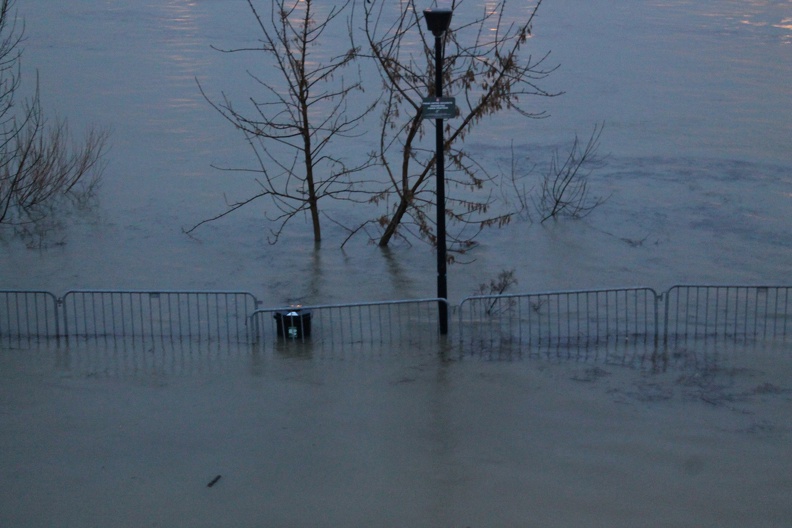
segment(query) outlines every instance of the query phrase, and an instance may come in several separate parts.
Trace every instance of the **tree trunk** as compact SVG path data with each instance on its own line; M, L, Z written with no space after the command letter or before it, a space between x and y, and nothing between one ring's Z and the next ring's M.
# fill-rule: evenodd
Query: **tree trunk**
M407 196L403 195L400 200L400 202L394 214L390 219L386 228L378 244L379 247L387 247L391 239L395 234L409 206L409 200Z
M415 190L419 187L426 175L427 171L424 171L417 181L414 187L410 189L409 180L409 171L411 155L411 148L412 142L420 129L422 118L421 110L414 116L405 143L402 156L402 191L400 194L400 202L394 214L390 219L386 228L378 244L379 247L387 247L390 241L395 234L403 218L412 202Z
M318 198L316 194L315 186L313 176L313 168L311 165L307 165L306 181L308 186L309 197L308 200L314 236L314 241L318 244L321 240L321 231L319 215Z

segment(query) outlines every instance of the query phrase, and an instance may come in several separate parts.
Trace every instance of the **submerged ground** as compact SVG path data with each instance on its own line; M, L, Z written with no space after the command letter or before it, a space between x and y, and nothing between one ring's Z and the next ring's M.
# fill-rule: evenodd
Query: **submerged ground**
M341 353L312 355L287 347L268 352L247 348L128 348L86 344L56 349L24 347L0 351L0 442L4 490L0 496L0 523L4 526L192 526L394 526L610 526L783 526L792 515L790 503L792 371L788 348L710 347L708 352L678 349L665 356L607 357L601 352L548 353L499 359L453 354L442 359L435 350L351 349Z

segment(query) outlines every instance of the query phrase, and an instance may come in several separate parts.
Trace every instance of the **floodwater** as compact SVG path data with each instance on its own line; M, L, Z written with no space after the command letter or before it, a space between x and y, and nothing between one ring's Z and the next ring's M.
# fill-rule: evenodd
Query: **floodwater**
M792 453L789 449L792 394L789 349L721 350L694 359L681 350L667 359L673 366L662 370L647 360L640 369L599 362L534 358L517 361L485 361L475 357L441 359L435 350L353 350L344 356L305 357L284 352L268 355L224 347L189 351L153 363L143 356L165 354L160 350L13 350L0 353L1 464L4 486L0 498L0 521L3 526L207 526L387 526L538 526L661 526L784 527L792 517ZM158 368L119 368L132 364L157 363Z
M504 361L440 356L436 350L353 350L342 358L260 354L251 349L187 350L153 368L128 371L112 358L172 353L158 350L92 350L23 345L0 350L0 526L784 526L791 521L792 367L788 347L672 351L672 366L539 358ZM449 267L449 299L455 304L503 269L515 269L519 291L635 286L665 289L676 283L788 284L792 233L789 223L792 194L792 3L788 1L545 0L529 44L561 65L546 87L567 92L563 97L536 102L551 118L525 123L504 115L471 137L471 145L490 166L508 168L513 145L523 167L546 162L552 152L603 121L603 164L591 175L590 190L609 199L584 220L537 223L524 220L484 235L469 261ZM328 223L323 248L315 252L305 223L295 223L277 246L268 245L263 203L205 227L190 239L181 230L224 209L224 199L244 198L257 188L248 177L211 168L249 162L250 152L199 95L196 78L212 93L244 87L245 69L266 69L261 58L230 56L210 49L251 44L256 30L242 1L17 0L26 28L24 71L28 88L38 69L44 110L68 118L74 132L94 123L114 130L105 181L93 211L75 213L38 248L5 234L0 242L0 287L62 292L74 288L249 290L271 306L289 302L324 303L434 296L434 253L419 243L380 250L361 238L339 250L344 231Z
M526 121L507 114L488 122L470 137L471 148L491 170L509 171L513 146L520 174L549 161L553 150L568 145L576 133L584 140L597 122L605 125L600 149L605 163L591 174L589 193L609 200L584 220L537 223L524 220L479 236L480 247L449 270L449 299L456 303L504 269L514 269L521 291L646 285L661 290L678 283L786 283L792 235L788 227L792 186L792 125L789 2L711 0L702 2L553 1L542 5L531 42L533 55L548 53L559 69L547 81L547 89L567 92L563 96L531 103L551 114L548 119ZM113 128L112 148L98 209L71 218L67 229L47 234L44 249L27 250L24 242L3 236L0 286L62 292L70 288L250 290L271 306L287 302L318 303L429 297L435 293L434 254L425 244L398 244L384 252L360 236L340 250L346 231L327 221L322 251L314 252L307 220L298 219L275 247L266 242L273 225L262 219L270 204L256 203L187 237L181 231L224 210L226 201L246 198L258 189L252 177L211 168L250 166L252 154L236 132L202 100L195 79L212 95L249 96L246 71L267 70L262 56L226 54L211 49L252 46L258 33L242 0L127 2L83 0L56 5L42 0L22 0L17 6L26 23L25 80L31 82L38 68L44 109L68 118L75 132L91 124ZM351 223L376 216L362 206L344 206L330 212ZM525 188L537 190L540 173L526 176Z

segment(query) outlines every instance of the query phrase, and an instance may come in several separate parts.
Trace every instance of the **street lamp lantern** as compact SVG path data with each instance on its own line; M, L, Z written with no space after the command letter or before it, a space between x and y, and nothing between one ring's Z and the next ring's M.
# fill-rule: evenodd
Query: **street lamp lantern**
M436 121L436 169L437 189L436 193L437 205L437 216L436 220L437 234L437 297L441 300L438 302L440 335L448 334L448 317L446 263L446 250L445 201L443 119L439 117ZM435 96L439 102L443 95L442 84L442 69L443 55L442 36L449 28L452 16L452 10L444 8L424 9L424 16L426 20L428 30L435 36Z
M436 8L434 9L428 9L424 10L424 14L426 21L428 30L432 32L435 37L441 37L449 27L453 12L451 9L443 8Z

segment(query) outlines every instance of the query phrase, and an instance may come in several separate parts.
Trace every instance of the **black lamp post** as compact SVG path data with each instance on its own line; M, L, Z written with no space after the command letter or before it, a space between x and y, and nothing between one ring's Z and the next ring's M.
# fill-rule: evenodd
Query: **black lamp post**
M443 119L439 117L436 121L436 166L437 188L437 297L444 300L439 303L439 319L440 333L445 336L448 332L448 308L447 304L446 259L445 195L444 162ZM428 29L435 36L435 97L442 98L442 65L443 53L441 37L448 30L453 12L449 9L436 8L423 10Z

